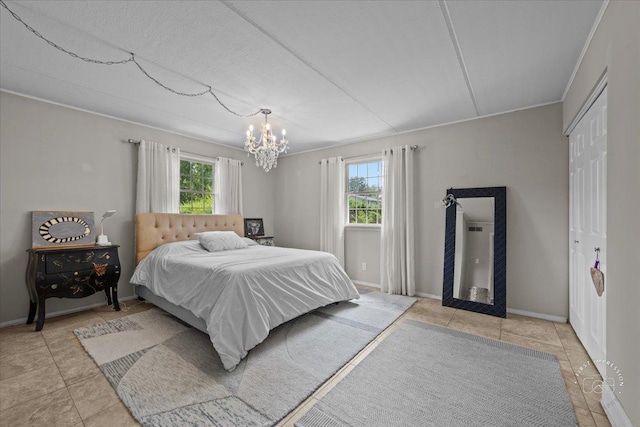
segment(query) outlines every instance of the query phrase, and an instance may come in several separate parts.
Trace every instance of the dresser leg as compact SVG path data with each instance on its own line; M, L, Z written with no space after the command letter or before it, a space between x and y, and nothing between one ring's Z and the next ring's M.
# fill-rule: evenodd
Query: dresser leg
M43 327L45 319L45 298L43 297L39 297L38 302L38 317L36 325L36 331L41 331Z
M120 311L120 308L118 299L117 294L117 288L118 287L115 286L111 287L111 290L113 302L114 307L116 311Z
M37 306L37 302L30 301L30 304L28 318L26 324L32 324L34 320L36 312Z
M112 287L108 286L105 288L105 292L107 300L107 304L109 307L112 303L111 292L111 288Z

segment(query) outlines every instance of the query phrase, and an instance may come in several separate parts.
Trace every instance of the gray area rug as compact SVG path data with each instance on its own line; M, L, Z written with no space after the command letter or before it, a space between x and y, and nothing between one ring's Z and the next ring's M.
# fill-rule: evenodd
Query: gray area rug
M340 382L305 414L295 425L300 427L385 426L576 426L576 419L555 356L537 351L424 323L409 320L402 323Z
M273 330L265 341L253 349L232 373L225 371L207 335L183 323L160 309L154 309L90 327L75 330L75 334L102 371L135 418L145 426L213 425L218 426L266 426L275 424L303 401L413 304L414 298L361 290L361 299L321 308L284 324Z

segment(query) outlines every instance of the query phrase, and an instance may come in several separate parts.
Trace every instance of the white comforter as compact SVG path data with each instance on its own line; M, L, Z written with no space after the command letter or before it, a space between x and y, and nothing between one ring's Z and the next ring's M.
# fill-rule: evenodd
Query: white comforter
M165 244L157 248L138 265L131 280L133 284L145 286L155 294L178 306L185 308L204 320L212 342L225 368L230 371L246 356L247 352L265 339L271 329L302 314L334 302L359 298L358 291L333 255L323 252L256 245L241 249L217 252L209 252L195 240Z

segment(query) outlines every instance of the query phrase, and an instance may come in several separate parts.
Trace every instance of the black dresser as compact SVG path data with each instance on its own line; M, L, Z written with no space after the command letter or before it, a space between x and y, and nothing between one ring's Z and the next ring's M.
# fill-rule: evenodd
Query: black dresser
M108 305L113 304L116 311L120 310L117 295L117 286L120 275L120 264L118 256L118 245L96 246L72 247L56 249L28 249L29 259L26 275L26 282L30 298L30 306L27 324L33 323L37 308L38 318L35 331L39 331L43 328L45 317L45 300L52 297L63 298L81 298L89 296L99 291L105 291Z

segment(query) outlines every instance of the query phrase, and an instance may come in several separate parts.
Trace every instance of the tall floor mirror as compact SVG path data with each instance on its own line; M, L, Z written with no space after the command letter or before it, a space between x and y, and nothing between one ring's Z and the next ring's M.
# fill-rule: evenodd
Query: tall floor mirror
M446 223L443 290L443 305L500 317L506 317L506 187L485 187L477 188L448 189L443 203L446 208Z

